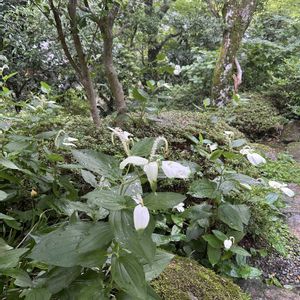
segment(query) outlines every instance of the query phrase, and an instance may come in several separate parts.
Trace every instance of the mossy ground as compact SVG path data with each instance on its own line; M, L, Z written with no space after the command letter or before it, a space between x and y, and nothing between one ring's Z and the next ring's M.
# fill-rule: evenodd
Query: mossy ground
M243 293L239 287L230 280L219 276L216 273L201 266L195 261L185 258L176 257L169 265L159 277L155 280L151 284L154 289L160 296L164 300L189 300L193 299L210 300L243 300L250 299L247 295Z

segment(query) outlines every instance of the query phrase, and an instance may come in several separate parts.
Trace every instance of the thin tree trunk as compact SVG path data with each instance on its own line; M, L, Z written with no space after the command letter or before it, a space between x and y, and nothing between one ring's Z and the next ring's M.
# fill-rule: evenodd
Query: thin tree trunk
M214 71L211 95L215 105L220 106L224 106L230 102L233 91L233 73L235 61L240 44L244 34L249 25L257 6L257 0L242 0L238 1L234 0L230 0L224 5L223 12L223 16L225 29L223 35L223 39L219 57Z
M81 42L78 32L76 16L77 0L69 0L68 7L68 11L70 19L70 25L73 42L75 47L78 58L78 63L74 60L70 52L67 44L63 27L58 9L54 5L53 0L49 0L50 7L53 14L58 35L61 44L64 52L69 62L75 71L77 76L79 80L83 86L89 105L92 118L95 125L98 126L100 125L100 118L97 106L97 94L90 76L90 73Z
M101 18L98 23L102 34L103 40L103 61L105 69L105 73L112 93L114 98L115 107L119 115L126 113L127 109L123 88L121 83L118 78L118 75L113 62L113 31L112 33L114 21L117 13L117 7L115 7L115 10L111 11L108 15Z

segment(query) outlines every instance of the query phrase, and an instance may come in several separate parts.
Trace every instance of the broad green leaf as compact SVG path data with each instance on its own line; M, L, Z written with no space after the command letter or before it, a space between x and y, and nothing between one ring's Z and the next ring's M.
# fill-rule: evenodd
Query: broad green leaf
M85 182L89 184L93 187L96 188L98 185L95 175L89 171L83 170L81 170L81 174Z
M51 294L55 294L66 288L81 274L82 268L77 266L73 267L67 268L58 267L55 267L38 278L36 285L37 288L46 288Z
M35 288L37 289L32 289L27 292L26 295L25 300L50 300L51 296L51 293L45 288Z
M225 177L228 180L234 180L240 182L238 183L253 185L257 185L261 183L258 181L246 175L238 173L232 173L230 174L226 174Z
M115 157L91 150L71 150L74 157L79 163L83 167L89 170L107 178L114 180L118 179L121 175L121 171L119 167L119 161Z
M134 227L133 222L133 215L132 211L124 210L114 211L111 212L109 220L113 229L114 235L116 240L122 247L131 251L135 255L145 260L145 262L151 263L155 255L156 246L152 239L152 235L154 228L154 222L150 222L146 229L141 232L137 232Z
M14 268L14 269L3 270L0 272L4 275L11 277L15 279L14 284L15 285L21 287L32 287L32 281L28 274L28 273L23 270L18 268Z
M222 244L222 242L217 238L213 235L211 234L207 234L202 236L203 239L208 242L208 245L214 248L221 248Z
M68 286L64 290L55 296L60 300L101 300L106 300L110 299L105 295L105 289L103 281L103 277L101 273L99 273L89 270L87 273L83 274L77 278Z
M220 241L225 242L223 241L229 238L225 235L225 234L218 230L212 230L213 233Z
M213 266L218 263L221 257L221 248L215 248L211 246L208 243L207 249L207 253L209 261L212 265Z
M234 253L239 255L248 257L252 255L247 251L241 247L239 246L232 246L230 249L230 251Z
M188 193L192 195L193 197L198 198L212 198L210 199L216 198L220 196L220 192L218 191L217 190L217 183L207 180L209 179L204 178L193 182L190 187Z
M13 247L9 246L1 237L0 239L0 253L4 252L5 251L13 249Z
M40 82L41 86L41 91L44 93L48 94L51 90L51 86L49 86L46 82L42 81Z
M87 199L87 203L90 205L98 207L102 207L111 211L116 210L120 210L126 208L126 200L124 196L119 195L116 191L108 190L95 190L83 196L83 198Z
M9 195L5 192L0 190L0 201L4 201L8 196Z
M10 269L15 267L18 265L20 257L29 250L26 248L18 248L20 249L2 250L0 252L0 270Z
M251 216L249 207L248 207L245 205L234 205L235 208L238 212L240 216L243 223L243 224L248 225L249 221Z
M145 138L135 143L134 144L131 150L131 155L148 157L150 155L155 138Z
M146 282L143 268L135 258L135 257L128 253L124 254L118 257L117 258L114 254L112 258L111 272L113 280L121 290L124 290L127 294L131 295L134 299L138 299L142 300L147 299L147 286Z
M165 210L170 209L182 202L186 199L186 196L178 193L168 192L159 192L155 193L151 193L144 197L144 205L150 209L151 210Z
M231 228L239 231L243 231L243 222L239 211L235 205L227 204L223 204L219 206L218 211L218 216L220 220L226 224Z
M6 151L11 152L20 153L31 145L30 142L26 141L18 140L20 141L12 141L5 145L5 147L4 147Z
M213 207L205 202L202 203L198 205L195 205L190 207L184 211L183 216L184 216L189 219L194 220L204 219L209 218L212 214L211 210L212 208Z
M108 223L99 222L97 223L87 223L79 222L74 224L70 224L66 226L53 231L41 237L38 243L34 247L29 257L35 260L56 266L66 267L70 267L78 265L85 266L88 264L89 268L93 264L98 267L101 262L97 256L95 257L94 261L88 260L86 258L98 251L105 249L110 243L112 239L112 232Z
M170 262L173 259L174 255L165 251L161 250L157 250L154 259L152 263L144 265L144 270L146 278L146 281L150 282L151 281L160 275Z
M7 220L14 221L15 219L13 217L6 215L2 213L0 213L0 220Z
M146 102L149 98L149 94L147 93L143 90L138 88L134 88L132 91L132 95L134 99L139 101Z
M17 166L11 161L7 159L2 158L4 159L0 159L0 164L6 168L9 169L19 170L19 167Z

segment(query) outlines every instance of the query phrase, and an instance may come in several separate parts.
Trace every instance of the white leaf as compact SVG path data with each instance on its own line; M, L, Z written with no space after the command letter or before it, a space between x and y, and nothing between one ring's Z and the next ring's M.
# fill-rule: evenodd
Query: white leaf
M285 186L283 185L285 184L280 183L276 181L269 181L269 186L275 189L280 189Z
M151 162L147 164L145 164L143 169L147 176L147 178L150 183L150 184L155 182L157 181L158 173L158 163L156 162Z
M150 220L150 215L147 207L143 206L140 204L136 206L134 210L134 226L136 230L141 230L146 228L147 227Z
M255 166L259 166L258 165L266 163L266 160L260 155L256 153L248 153L247 156L248 161L253 165Z
M289 197L294 197L295 195L294 191L293 191L290 189L286 187L282 187L281 190L281 191Z
M143 166L147 164L148 162L148 160L144 158L137 156L130 156L123 160L120 165L120 169L124 169L128 164L132 164L136 166Z
M189 167L186 167L182 165L179 163L172 161L163 161L162 163L162 167L163 171L168 178L176 178L185 179L189 177L191 173L191 171Z

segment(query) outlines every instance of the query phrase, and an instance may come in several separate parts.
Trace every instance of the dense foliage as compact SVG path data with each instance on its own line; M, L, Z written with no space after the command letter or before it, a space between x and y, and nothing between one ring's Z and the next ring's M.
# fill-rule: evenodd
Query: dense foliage
M189 257L192 265L200 264L228 277L245 279L258 277L263 273L251 264L251 256L263 256L274 249L283 255L287 255L287 245L290 237L279 210L284 206L283 195L293 198L294 192L285 184L289 182L299 183L299 167L290 156L283 154L276 160L270 159L267 151L250 141L277 136L289 120L300 116L299 15L282 3L257 1L256 13L245 34L239 33L241 40L235 48L237 62L230 72L228 91L231 100L226 107L215 107L219 102L212 92L220 58L224 53L224 40L230 30L221 15L232 6L238 11L243 11L243 0L237 7L230 1L191 1L186 0L160 1L74 1L35 0L31 1L0 1L0 226L0 285L3 299L166 299L172 289L167 273L177 278L176 270L183 262L178 256ZM226 280L232 299L247 299L234 284ZM236 86L239 64L243 74L241 82ZM264 241L265 248L256 247L257 240ZM181 291L187 292L185 284ZM199 279L190 282L199 284Z

